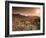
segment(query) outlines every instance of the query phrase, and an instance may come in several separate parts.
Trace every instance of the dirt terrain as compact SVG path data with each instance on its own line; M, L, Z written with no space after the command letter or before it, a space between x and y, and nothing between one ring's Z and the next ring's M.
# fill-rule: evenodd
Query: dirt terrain
M40 30L40 17L36 16L25 16L18 14L13 14L12 17L12 25L13 23L12 27L13 25L12 30L15 31L23 31L36 30Z

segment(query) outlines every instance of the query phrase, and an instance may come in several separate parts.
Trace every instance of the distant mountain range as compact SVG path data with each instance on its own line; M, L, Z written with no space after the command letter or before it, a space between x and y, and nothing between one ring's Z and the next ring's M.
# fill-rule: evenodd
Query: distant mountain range
M40 16L26 16L18 14L14 14L12 15L19 17L17 16L24 17L35 17L36 18Z
M40 21L40 17L36 16L26 16L18 14L14 14L12 15L18 18L25 19L39 19Z

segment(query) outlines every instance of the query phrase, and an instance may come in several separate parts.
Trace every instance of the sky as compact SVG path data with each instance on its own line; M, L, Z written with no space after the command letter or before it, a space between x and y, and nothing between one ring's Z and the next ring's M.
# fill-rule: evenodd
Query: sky
M40 8L36 8L32 7L34 8L30 7L32 8L28 7L13 7L12 11L13 10L12 14L13 13L14 14L18 14L26 16L40 16Z

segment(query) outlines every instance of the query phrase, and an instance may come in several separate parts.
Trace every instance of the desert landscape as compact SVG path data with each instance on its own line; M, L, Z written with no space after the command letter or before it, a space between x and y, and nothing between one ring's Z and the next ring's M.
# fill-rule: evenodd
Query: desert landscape
M30 30L40 30L40 12L39 11L41 10L39 8L24 8L24 7L13 7L13 9L12 9L12 31L30 31ZM38 11L37 10L38 10ZM37 11L37 12L36 11Z

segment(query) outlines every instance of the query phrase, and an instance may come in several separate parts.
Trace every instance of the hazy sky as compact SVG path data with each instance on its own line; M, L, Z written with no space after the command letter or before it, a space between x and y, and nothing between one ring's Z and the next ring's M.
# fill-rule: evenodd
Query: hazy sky
M13 10L13 14L20 14L26 16L40 16L40 8L35 8L23 7L15 7L11 10Z

